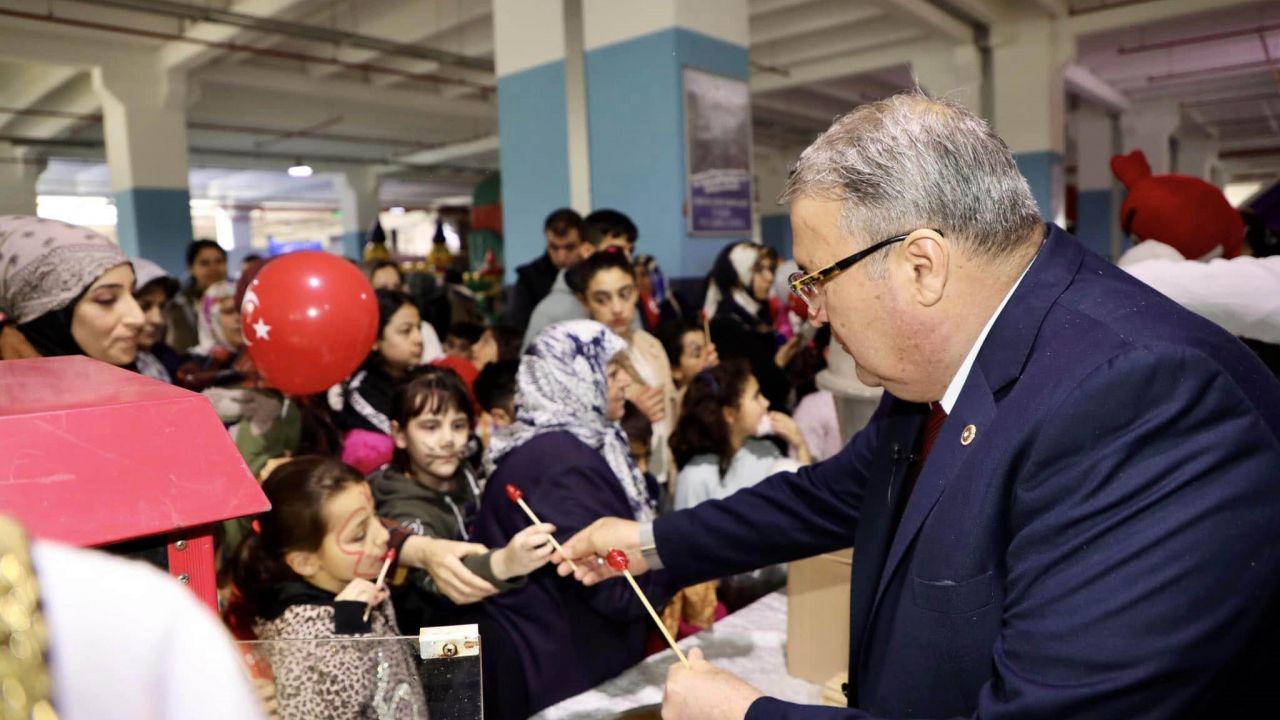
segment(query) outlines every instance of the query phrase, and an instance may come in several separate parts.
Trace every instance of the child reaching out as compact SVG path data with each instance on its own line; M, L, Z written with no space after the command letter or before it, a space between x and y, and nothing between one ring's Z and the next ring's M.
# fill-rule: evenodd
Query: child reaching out
M399 524L413 534L452 540L469 540L470 519L477 506L481 490L481 480L464 459L469 450L474 419L474 406L462 379L452 369L427 366L398 388L391 406L391 427L396 450L390 465L369 478L379 515ZM483 554L467 556L461 561L471 572L494 585L500 592L522 586L525 576L548 561L552 548L549 543L553 525L531 525L515 535L505 547ZM443 603L430 600L403 598L397 595L397 606L412 617L402 618L408 626L428 621L439 625ZM433 596L439 595L429 574L414 571L411 584Z
M393 642L341 642L341 638L374 637L391 638L399 636L395 612L387 600L388 592L374 584L392 542L392 535L376 515L369 485L350 467L330 458L308 457L292 460L272 472L262 487L273 508L258 519L259 530L244 541L232 563L232 578L239 592L231 607L232 622L243 635L247 629L260 641L289 641L262 646L275 675L279 719L427 718L427 709L415 663L405 644ZM368 620L363 619L366 608L371 609Z

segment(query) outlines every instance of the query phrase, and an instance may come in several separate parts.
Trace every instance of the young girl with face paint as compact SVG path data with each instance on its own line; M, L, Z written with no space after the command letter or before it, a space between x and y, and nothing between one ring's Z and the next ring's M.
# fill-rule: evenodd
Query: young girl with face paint
M462 378L451 369L428 366L416 372L411 380L397 388L392 408L392 428L396 451L391 464L369 477L378 513L416 535L454 540L469 540L473 515L478 506L481 487L479 474L468 461L474 424L474 408ZM525 526L500 549L463 558L463 565L478 577L493 584L500 593L523 586L525 576L543 566L550 558L552 524ZM402 613L402 626L407 632L427 624L447 624L463 620L449 600L442 598L432 576L424 572L412 572L405 592L395 594L396 608Z
M265 644L258 649L270 662L276 683L279 718L426 718L426 706L414 659L404 644L392 642L333 642L342 638L398 636L396 617L385 589L374 585L392 543L392 535L377 516L369 486L355 471L336 460L312 456L294 460L273 471L262 486L273 508L258 519L259 530L242 543L232 563L232 578L238 592L230 607L231 623L239 635L267 641L295 641Z

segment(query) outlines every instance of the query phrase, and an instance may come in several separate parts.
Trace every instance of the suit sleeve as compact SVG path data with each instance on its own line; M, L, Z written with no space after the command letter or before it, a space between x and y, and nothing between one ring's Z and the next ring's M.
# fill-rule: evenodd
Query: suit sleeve
M1274 488L1280 461L1280 444L1244 393L1206 357L1193 351L1137 349L1110 360L1083 381L1044 422L1024 476L1019 478L1012 501L1003 630L993 649L993 678L980 690L975 717L1002 720L1060 717L1161 719L1205 715L1218 684L1231 672L1232 661L1249 651L1276 593L1280 567L1280 496ZM748 718L866 718L860 711L810 708L769 699L756 702Z
M693 508L664 515L654 522L654 535L657 551L673 582L679 587L853 546L862 499L876 454L880 452L883 418L892 399L887 394L865 430L858 433L842 451L825 461L797 471L775 474L753 487L738 492L723 500L709 500Z
M540 518L557 526L556 537L561 543L600 517L619 516L621 499L616 479L597 455L592 462L575 458L564 467L546 487L547 495L537 497ZM621 621L637 620L648 616L627 581L617 580L586 587L571 578L562 578L562 582L573 592L582 594L590 605L602 615ZM660 609L670 598L676 588L670 588L666 573L659 571L636 576L637 583L654 606Z

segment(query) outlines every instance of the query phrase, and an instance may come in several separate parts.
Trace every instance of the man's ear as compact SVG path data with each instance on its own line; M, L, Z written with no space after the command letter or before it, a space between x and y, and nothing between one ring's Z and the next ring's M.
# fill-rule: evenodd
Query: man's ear
M921 305L931 307L941 300L948 280L953 251L950 241L932 230L925 229L912 232L904 242L904 254L914 288L914 296Z

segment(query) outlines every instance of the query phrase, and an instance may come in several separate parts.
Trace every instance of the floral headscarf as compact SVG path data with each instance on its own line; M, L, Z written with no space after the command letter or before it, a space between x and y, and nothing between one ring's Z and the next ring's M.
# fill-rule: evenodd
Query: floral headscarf
M574 320L553 325L538 335L521 359L517 377L517 412L515 422L494 435L485 459L490 473L506 454L537 436L549 432L567 432L602 455L614 473L628 499L635 519L644 521L653 519L656 504L649 494L643 477L632 460L628 440L619 423L606 418L608 400L607 367L610 359L627 349L627 343L604 325L593 320Z

